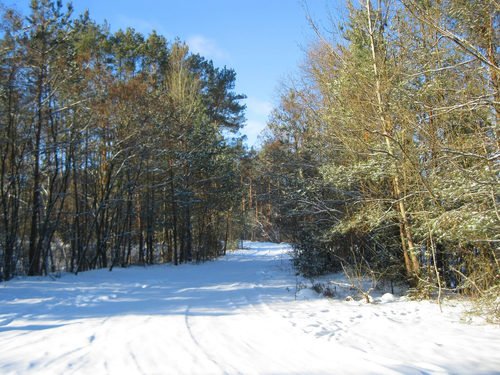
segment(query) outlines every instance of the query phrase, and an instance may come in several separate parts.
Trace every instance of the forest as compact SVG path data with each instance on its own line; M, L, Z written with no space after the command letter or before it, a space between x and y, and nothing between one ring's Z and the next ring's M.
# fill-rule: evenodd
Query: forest
M95 268L170 261L176 264L193 260L205 260L224 253L229 236L241 190L238 169L244 151L240 140L227 137L242 127L244 107L239 101L245 97L233 92L236 74L232 69L218 68L201 56L190 54L186 45L177 40L170 43L155 32L146 37L130 28L111 33L108 26L96 24L87 13L74 18L71 5L65 6L59 1L40 0L31 2L32 13L26 18L10 9L4 10L2 23L1 98L1 249L3 278L8 279L17 274L39 275L62 270L77 272Z
M406 283L420 296L429 297L446 290L488 299L500 293L500 127L500 5L497 0L370 0L348 3L348 18L330 28L329 33L310 19L317 40L309 46L299 74L283 84L278 105L272 112L259 149L248 149L240 132L245 123L244 95L235 92L236 72L191 52L181 40L169 41L155 32L145 36L131 28L111 32L108 24L97 24L88 14L74 15L71 6L52 0L33 0L28 17L3 6L0 45L0 257L3 281L19 275L43 275L140 264L199 262L223 255L240 240L269 240L294 244L293 262L298 272L310 276L339 271Z
M497 1L433 0L367 1L349 3L349 18L325 33L322 27L310 21L318 39L308 50L300 74L283 87L279 105L272 113L261 151L256 155L255 174L259 176L258 193L269 205L259 207L259 220L274 240L291 239L295 247L294 262L299 271L309 276L338 270L379 279L405 280L418 296L433 296L450 291L496 300L496 313L500 289L500 216L499 212L500 132L500 80L499 75L500 5Z

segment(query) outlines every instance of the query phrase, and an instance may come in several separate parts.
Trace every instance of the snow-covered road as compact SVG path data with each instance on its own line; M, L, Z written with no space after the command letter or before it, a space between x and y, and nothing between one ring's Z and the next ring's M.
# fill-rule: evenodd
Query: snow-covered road
M435 303L397 300L386 303L371 304L305 297L304 290L296 300L296 278L289 264L286 245L247 243L248 249L234 252L219 260L198 265L134 267L128 269L100 270L83 273L77 276L66 274L55 280L44 278L24 278L0 284L0 374L314 374L363 374L436 373L491 374L500 372L500 326L464 324L461 320L461 306L446 306L442 314Z

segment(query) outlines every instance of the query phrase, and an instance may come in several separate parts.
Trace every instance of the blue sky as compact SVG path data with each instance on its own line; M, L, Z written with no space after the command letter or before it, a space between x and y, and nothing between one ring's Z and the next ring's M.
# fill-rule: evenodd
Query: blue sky
M234 69L237 74L236 91L246 95L247 124L241 133L248 135L248 145L257 145L257 136L264 127L270 111L277 101L279 84L296 71L304 56L304 48L315 38L306 19L305 6L313 18L327 25L329 13L335 17L345 0L186 0L73 0L75 13L79 14L88 9L92 18L99 22L108 21L112 31L122 28L131 27L142 33L147 34L154 30L171 40L177 37L187 42L191 50L213 60L216 66L226 66ZM26 15L30 0L3 0L8 5L14 4Z

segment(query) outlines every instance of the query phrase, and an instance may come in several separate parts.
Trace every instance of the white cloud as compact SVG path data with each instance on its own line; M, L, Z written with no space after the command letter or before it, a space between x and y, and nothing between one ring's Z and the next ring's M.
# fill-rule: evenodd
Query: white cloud
M192 53L197 53L204 57L213 59L222 60L226 60L229 58L229 54L226 51L219 47L215 41L202 35L194 35L189 37L186 42L190 49Z
M247 105L247 111L255 115L267 118L272 110L273 108L273 104L268 101L263 100L253 97L249 97L246 99Z
M259 141L258 138L259 136L265 128L266 126L266 122L264 121L255 120L251 119L248 119L244 128L241 132L247 136L247 144L250 146L258 146Z
M251 96L246 99L247 111L246 118L247 116L247 121L242 133L247 136L247 144L250 146L254 146L258 147L260 143L259 136L261 136L263 131L266 127L269 116L273 108L273 104L268 101L260 99L254 96Z

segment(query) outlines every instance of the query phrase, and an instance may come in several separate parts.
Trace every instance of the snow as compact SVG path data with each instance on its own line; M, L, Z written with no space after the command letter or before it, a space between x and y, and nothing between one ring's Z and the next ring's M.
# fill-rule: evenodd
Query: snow
M307 282L297 277L291 268L286 244L246 243L244 249L229 253L226 257L212 262L177 266L167 265L84 272L78 275L64 274L59 278L20 278L0 285L0 374L334 374L446 374L500 374L500 327L468 321L463 314L465 306L459 302L444 303L442 314L436 303L431 301L417 302L390 294L374 295L373 303L366 304L350 290L348 280L339 275L336 281L338 297L324 299L306 286ZM348 291L355 298L351 301L344 301Z
M382 303L386 303L395 301L395 298L393 294L389 293L384 293L380 298L380 302Z
M316 292L309 288L303 288L305 289L300 289L296 294L296 299L301 300L315 299L319 298L319 296Z

